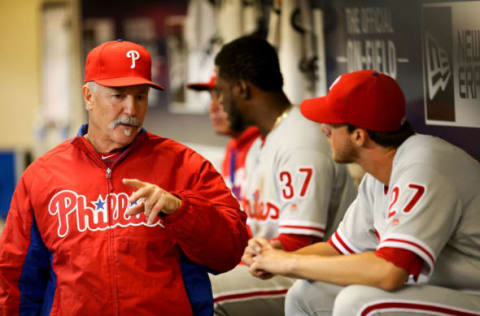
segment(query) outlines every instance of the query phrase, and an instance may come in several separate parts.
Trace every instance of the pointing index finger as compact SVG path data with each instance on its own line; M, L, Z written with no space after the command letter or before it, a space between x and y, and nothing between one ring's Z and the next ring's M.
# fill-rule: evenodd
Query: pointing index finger
M145 183L144 182L137 179L133 179L123 178L122 180L123 184L124 184L131 187L138 189L144 187Z

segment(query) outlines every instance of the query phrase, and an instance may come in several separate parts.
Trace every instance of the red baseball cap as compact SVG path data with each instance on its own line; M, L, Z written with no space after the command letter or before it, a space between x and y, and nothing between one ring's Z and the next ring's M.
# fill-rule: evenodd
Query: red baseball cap
M91 50L86 59L85 72L85 82L93 81L103 86L110 87L119 87L145 84L157 89L164 90L162 86L151 81L151 58L149 53L143 46L129 41L118 40L105 42Z
M302 114L309 119L318 122L334 124L348 123L367 130L387 132L399 130L405 120L406 111L405 108L405 97L400 87L394 79L382 73L372 70L362 70L345 74L341 76L334 82L326 96L304 100L300 106Z
M189 88L198 91L204 91L213 89L215 85L216 77L215 75L212 75L209 81L210 82L196 83L191 83L187 84L187 88Z

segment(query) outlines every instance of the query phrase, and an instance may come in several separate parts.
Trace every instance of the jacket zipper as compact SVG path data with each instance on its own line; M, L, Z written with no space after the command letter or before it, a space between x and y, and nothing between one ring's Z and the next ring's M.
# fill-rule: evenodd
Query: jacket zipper
M125 151L121 153L117 160L109 167L96 155L92 153L92 152L88 147L84 145L85 151L88 157L94 161L96 165L102 168L102 169L106 167L105 172L107 183L107 192L106 203L108 218L109 225L112 225L109 197L113 191L112 180L111 182L112 174L112 170L133 148L137 146L136 144L131 144ZM119 314L117 282L116 277L114 273L115 271L114 264L116 260L116 255L114 251L115 247L114 242L114 229L107 229L108 238L108 256L110 263L109 265L110 269L112 285L112 294L114 309L114 315L118 316Z
M109 254L110 261L111 261L109 265L111 270L112 290L112 294L114 310L114 315L119 315L118 302L117 284L115 275L115 257L114 230L109 228L108 232ZM105 171L106 172L107 186L107 196L106 200L108 216L109 226L113 223L111 222L112 210L110 209L110 205L109 199L110 195L113 191L112 180L111 182L112 173L112 169L108 166Z

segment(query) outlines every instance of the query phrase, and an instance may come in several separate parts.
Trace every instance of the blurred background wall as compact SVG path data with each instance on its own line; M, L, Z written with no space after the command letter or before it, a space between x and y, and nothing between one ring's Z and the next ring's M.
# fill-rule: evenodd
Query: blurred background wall
M1 98L0 115L3 119L0 125L0 150L14 150L24 155L22 164L27 164L32 159L71 135L70 130L59 133L51 132L67 125L77 125L85 120L80 91L82 77L81 70L81 50L80 27L81 19L77 0L27 0L23 1L5 0L0 2L0 34L2 41L0 48L0 67L2 75L0 79L0 94ZM63 39L60 45L55 45L58 39ZM47 112L56 113L52 116ZM61 28L57 26L61 21ZM20 169L26 166L19 165Z
M0 1L0 37L2 41L0 51L0 67L2 74L0 78L0 91L1 99L0 116L3 122L0 126L0 147L10 147L29 148L33 142L32 125L34 118L34 110L40 103L41 66L40 61L41 42L40 21L40 0L12 1Z
M213 59L222 44L244 34L254 34L270 41L278 49L287 95L295 105L305 98L324 95L329 85L342 73L359 69L375 69L389 74L397 80L405 91L407 102L407 117L418 132L439 136L459 146L480 160L480 147L477 140L480 136L480 22L480 1L460 1L418 0L414 1L378 0L114 0L0 0L0 119L0 217L5 216L13 189L20 174L31 161L60 142L74 135L80 125L87 120L80 92L83 81L83 66L87 51L104 41L121 38L138 42L146 46L153 56L153 78L168 88L164 93L151 92L149 111L144 124L147 129L162 136L169 137L191 146L219 166L228 139L213 133L207 113L209 93L196 93L185 89L186 83L208 81L213 71Z

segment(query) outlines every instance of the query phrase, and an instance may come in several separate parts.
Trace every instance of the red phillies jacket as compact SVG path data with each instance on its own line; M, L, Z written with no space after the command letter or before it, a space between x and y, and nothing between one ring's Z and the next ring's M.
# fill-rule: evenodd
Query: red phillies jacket
M245 164L248 151L253 143L260 135L260 133L257 127L252 126L247 128L236 138L231 139L226 146L225 155L222 165L222 174L234 194L240 201L242 197L241 189L245 186L246 177Z
M91 146L79 136L61 144L38 159L24 172L15 191L5 227L0 240L0 315L161 315L211 315L213 311L211 292L207 271L223 272L232 268L239 262L248 239L245 222L246 218L222 178L206 160L192 150L176 142L142 131L109 169ZM149 226L144 215L127 216L128 197L134 190L122 184L122 178L135 178L155 184L181 198L182 206L176 213L161 218Z

